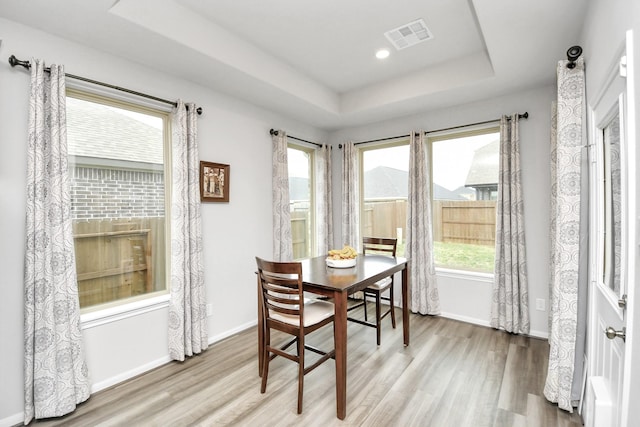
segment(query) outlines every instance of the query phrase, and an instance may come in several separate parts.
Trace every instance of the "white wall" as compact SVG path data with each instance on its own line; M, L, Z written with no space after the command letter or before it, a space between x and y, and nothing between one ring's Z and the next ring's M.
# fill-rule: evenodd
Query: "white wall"
M547 311L535 311L535 301L539 298L544 299L548 308L549 250L550 172L550 155L549 151L550 135L551 103L555 98L555 86L553 85L478 102L355 128L344 129L331 134L330 140L336 149L339 143L347 141L362 141L408 134L412 129L430 131L495 119L504 114L529 112L529 118L520 122L520 128L523 190L525 199L524 209L529 288L529 301L531 313L531 335L544 337L548 335ZM443 315L488 326L490 320L491 282L485 279L466 279L438 273L438 282ZM341 150L335 149L333 159L334 177L334 207L335 244L341 244L340 202Z
M213 304L214 314L209 319L209 338L216 340L255 323L257 315L255 289L255 256L269 257L272 252L271 223L271 139L268 132L271 127L282 128L294 135L314 141L326 140L326 133L231 98L193 83L56 37L0 18L0 160L0 269L2 273L0 307L0 425L20 423L23 409L22 339L23 271L28 103L29 73L21 67L12 69L6 60L13 53L20 59L40 58L49 63L64 64L67 72L118 85L167 99L182 98L204 108L204 114L198 119L200 156L204 160L230 164L230 202L226 204L202 204L205 275L208 301ZM163 308L109 324L84 329L87 360L94 389L108 385L168 360L166 337L167 309Z

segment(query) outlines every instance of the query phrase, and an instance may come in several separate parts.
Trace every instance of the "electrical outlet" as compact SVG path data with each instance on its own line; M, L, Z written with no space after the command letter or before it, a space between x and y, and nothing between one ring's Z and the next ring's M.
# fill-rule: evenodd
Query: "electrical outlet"
M537 298L539 299L536 299L536 310L541 311L545 311L545 300L541 298Z
M213 309L212 304L206 304L206 307L207 317L209 317L213 315Z

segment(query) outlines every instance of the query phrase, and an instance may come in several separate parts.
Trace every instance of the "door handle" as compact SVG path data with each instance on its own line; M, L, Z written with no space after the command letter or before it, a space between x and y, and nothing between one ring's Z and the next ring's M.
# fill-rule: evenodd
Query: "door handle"
M607 338L612 340L618 337L622 339L624 342L626 339L626 327L623 327L621 331L617 331L612 327L607 327L604 332L607 337Z

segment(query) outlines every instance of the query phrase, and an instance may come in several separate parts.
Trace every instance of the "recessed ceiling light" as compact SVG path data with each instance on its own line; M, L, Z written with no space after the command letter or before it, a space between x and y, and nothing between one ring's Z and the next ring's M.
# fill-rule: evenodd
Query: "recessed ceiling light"
M379 59L383 59L388 57L390 53L388 49L381 49L376 52L376 57Z

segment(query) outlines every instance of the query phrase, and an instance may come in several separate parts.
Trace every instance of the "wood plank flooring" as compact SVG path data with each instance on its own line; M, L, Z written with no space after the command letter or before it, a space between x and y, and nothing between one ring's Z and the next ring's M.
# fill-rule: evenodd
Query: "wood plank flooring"
M335 417L335 366L333 361L326 362L305 377L303 414L296 415L297 365L283 358L276 358L271 363L266 393L261 395L257 364L257 333L255 327L211 346L207 351L182 363L174 362L95 394L72 414L65 417L31 423L38 426L381 426L478 427L580 427L582 423L579 415L566 413L547 401L542 395L548 360L548 343L543 340L512 335L500 331L443 318L411 314L411 346L403 347L401 320L396 331L385 318L381 346L375 346L375 330L350 322L348 330L347 418L342 422ZM332 331L329 327L309 335L308 342L320 348L333 348Z

